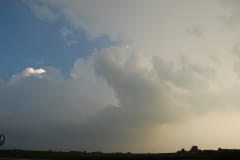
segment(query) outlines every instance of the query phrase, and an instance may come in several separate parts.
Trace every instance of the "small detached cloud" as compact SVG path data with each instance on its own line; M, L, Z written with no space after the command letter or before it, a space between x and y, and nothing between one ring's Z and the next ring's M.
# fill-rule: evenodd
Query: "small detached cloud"
M43 74L47 71L45 69L41 68L35 69L31 67L29 67L27 68L23 71L19 73L12 76L12 80L14 81L22 79L28 77L34 77L43 78Z
M40 75L46 72L45 70L41 68L37 69L35 69L31 67L30 68L26 68L22 73L22 75L27 77L28 76L33 76Z

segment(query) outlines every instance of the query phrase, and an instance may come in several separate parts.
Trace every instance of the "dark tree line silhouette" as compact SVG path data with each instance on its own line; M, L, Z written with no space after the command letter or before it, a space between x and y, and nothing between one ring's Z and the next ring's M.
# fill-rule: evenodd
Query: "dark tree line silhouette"
M127 152L128 153L120 153L122 152L112 153L91 152L83 151L60 152L52 151L37 151L15 150L0 150L0 159L4 157L5 159L9 159L13 158L14 159L19 158L19 159L23 158L32 159L45 159L58 160L56 159L63 160L235 160L240 159L240 150L234 149L223 149L219 148L218 150L201 150L196 146L192 146L192 148L188 151L187 152L184 148L180 150L175 153L157 153L159 154L153 153L143 153L139 154Z

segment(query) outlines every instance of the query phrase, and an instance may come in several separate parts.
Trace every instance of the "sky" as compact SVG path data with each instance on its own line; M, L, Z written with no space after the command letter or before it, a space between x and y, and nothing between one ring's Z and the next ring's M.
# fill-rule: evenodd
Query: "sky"
M0 8L0 132L6 135L6 144L1 148L10 149L55 150L67 151L78 150L109 152L174 152L182 148L188 149L193 145L197 145L203 149L232 148L240 148L240 129L239 125L240 119L240 52L240 2L236 0L130 0L10 0L2 0Z

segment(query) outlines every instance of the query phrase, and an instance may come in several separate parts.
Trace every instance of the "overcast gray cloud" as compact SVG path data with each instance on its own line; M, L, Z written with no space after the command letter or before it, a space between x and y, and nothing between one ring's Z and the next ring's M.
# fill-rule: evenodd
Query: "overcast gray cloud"
M53 149L58 143L54 146L52 141L64 138L63 128L66 129L72 126L76 126L83 122L87 117L95 115L97 111L114 102L114 96L111 89L107 87L104 81L95 78L89 73L83 77L91 76L91 80L79 78L73 78L66 80L59 74L58 70L53 68L39 69L27 68L26 70L18 74L8 81L2 83L0 95L1 99L1 128L8 136L8 143L5 147L10 146L35 148L36 147L40 148L45 146L46 150L48 146ZM72 73L76 72L74 67ZM36 74L42 75L38 77ZM67 141L63 141L62 145ZM35 142L39 144L35 146Z
M225 16L224 17L225 22L232 24L235 24L239 22L240 14L239 8L240 4L240 2L237 0L222 0L224 6L226 7L227 11Z
M236 146L237 134L225 133L213 138L217 143L213 145L209 135L218 135L222 128L213 128L221 122L231 131L235 130L234 125L239 118L227 119L234 114L234 118L239 116L239 98L240 84L238 76L236 55L231 54L233 46L238 43L240 39L236 35L238 28L226 26L219 17L226 16L226 6L230 5L231 13L238 12L239 7L231 5L236 1L193 1L189 0L177 1L107 1L50 0L32 1L24 1L38 18L53 22L63 18L65 23L61 31L63 38L71 38L76 36L74 31L82 30L86 32L90 40L103 36L119 42L119 46L96 50L85 59L80 58L75 61L69 79L65 79L58 69L49 67L35 69L30 67L21 72L15 74L9 81L0 81L0 108L1 128L9 137L6 147L46 149L58 149L118 151L172 151L196 143L200 143L207 147L219 147L215 145L227 144L231 146ZM201 26L204 30L204 38L197 38L190 36L186 31L196 35L202 34L202 30L191 26ZM228 141L228 135L232 136L230 144ZM222 116L227 121L220 121ZM217 62L212 57L219 60Z
M164 124L173 123L201 113L207 112L209 109L206 105L210 104L207 98L211 98L207 90L208 79L202 79L209 76L211 70L203 67L191 65L185 61L182 67L176 70L170 63L156 57L152 60L148 60L125 47L111 47L94 52L87 60L79 59L75 62L70 79L63 79L57 69L52 68L40 69L28 68L3 84L1 90L1 109L2 117L1 126L10 139L7 146L13 146L25 148L48 149L78 149L115 151L120 150L124 151L131 150L136 151L150 149L143 145L152 136L150 132L155 128ZM196 101L199 95L203 95L200 101ZM199 102L204 99L203 103Z
M204 29L202 27L198 26L193 26L189 28L188 28L186 32L189 34L198 38L203 38L204 36Z

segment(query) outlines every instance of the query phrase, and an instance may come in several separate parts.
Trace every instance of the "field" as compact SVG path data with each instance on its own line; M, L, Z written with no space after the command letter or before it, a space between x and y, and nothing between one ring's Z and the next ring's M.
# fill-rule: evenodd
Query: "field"
M0 150L0 159L4 160L9 159L15 159L13 160L20 159L47 159L74 160L209 160L224 159L228 160L235 159L240 159L240 150L230 150L222 149L217 151L213 150L207 150L192 152L181 151L174 153L158 153L160 154L143 153L139 154L135 153L113 153L87 152L75 151L67 152L45 151L36 151L16 150Z

